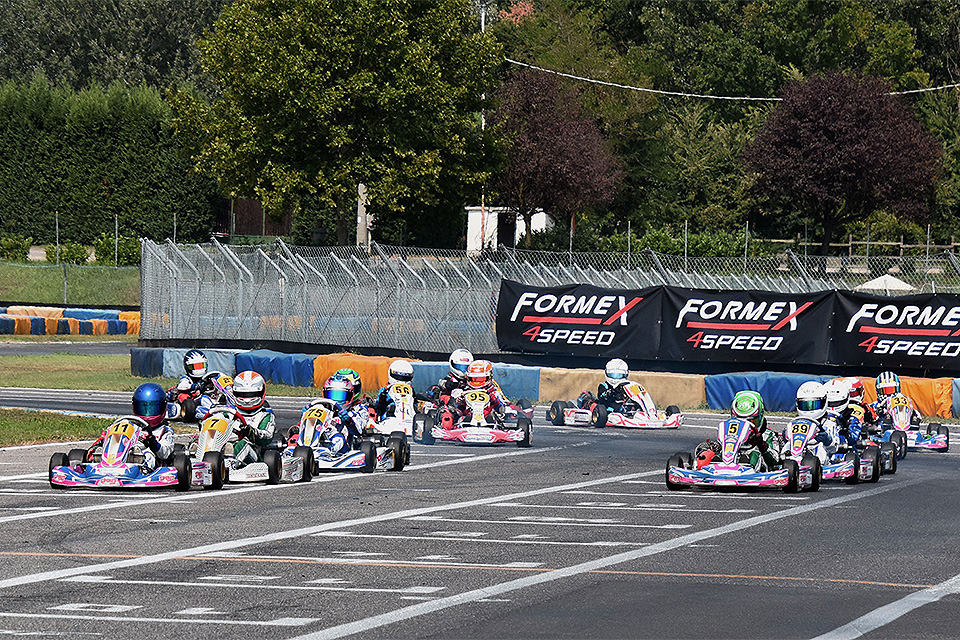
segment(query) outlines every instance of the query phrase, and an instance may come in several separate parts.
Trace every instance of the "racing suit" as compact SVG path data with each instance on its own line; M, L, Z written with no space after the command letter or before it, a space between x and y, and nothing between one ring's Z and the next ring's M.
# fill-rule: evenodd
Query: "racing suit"
M465 391L485 391L489 396L491 409L502 415L504 411L509 405L509 401L503 393L497 382L491 379L485 386L479 388L469 387ZM456 408L460 415L465 415L467 411L467 405L463 396L457 397Z
M144 466L151 470L155 470L167 459L172 455L174 444L174 431L164 420L155 429L145 428L141 431L141 441L144 447Z
M347 406L337 405L336 409L337 421L332 422L326 436L332 452L336 454L344 453L348 450L355 447L360 438L363 431L370 421L369 409L366 404L361 401L356 401Z
M467 390L468 386L465 378L458 378L449 372L445 377L439 380L437 384L432 387L427 393L427 398L432 401L438 402L442 396L451 396L455 389L459 389L463 391Z
M390 385L381 388L377 395L375 403L373 408L378 422L386 417L395 415L395 401L390 397L389 393Z
M595 402L602 404L610 411L615 412L620 412L624 403L627 399L626 391L625 387L627 382L625 379L622 383L615 385L610 385L606 381L599 383L596 395L586 391L579 396L577 403L579 408L588 408Z
M268 403L264 402L260 408L250 413L238 408L238 413L243 417L246 423L246 428L240 438L233 444L234 450L233 464L239 467L262 460L264 450L273 440L276 429L275 416Z
M766 417L764 417L759 428L755 427L751 435L746 439L741 453L749 457L749 463L755 470L760 471L774 469L779 465L781 452L784 444L780 435L767 427ZM718 439L709 439L698 444L695 450L695 464L698 469L711 462L716 457L720 455L722 447Z

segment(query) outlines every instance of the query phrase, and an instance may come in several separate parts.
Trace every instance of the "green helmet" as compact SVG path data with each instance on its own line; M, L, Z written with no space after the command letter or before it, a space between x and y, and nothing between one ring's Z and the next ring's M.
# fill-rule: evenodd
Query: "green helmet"
M734 397L731 408L731 417L751 421L756 427L762 428L764 420L764 407L761 395L755 391L740 391Z
M341 368L334 373L333 378L347 380L352 384L354 397L359 398L361 391L361 381L359 373L355 370L351 368Z

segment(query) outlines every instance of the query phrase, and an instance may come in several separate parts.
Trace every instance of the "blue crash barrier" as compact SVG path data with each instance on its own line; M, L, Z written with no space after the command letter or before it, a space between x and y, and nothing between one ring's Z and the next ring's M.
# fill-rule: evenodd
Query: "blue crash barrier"
M764 406L767 411L795 411L796 391L802 383L811 380L822 382L832 379L833 376L814 376L799 374L767 372L752 372L750 373L735 373L706 376L704 380L707 404L710 409L729 409L736 392L744 390L753 390L760 393L764 401Z
M112 320L107 320L107 334L113 335L116 334L122 335L127 333L127 322L123 320L114 320L110 319Z
M313 387L313 380L314 356L299 354L287 354L270 350L256 350L236 353L236 371L252 370L258 372L269 382L296 386Z
M161 348L153 348L131 347L131 374L136 377L153 378L162 377L163 367L163 358L165 349Z
M233 377L237 370L235 364L235 358L239 350L212 349L201 349L208 360L208 371L219 371ZM184 374L183 357L189 349L176 349L166 348L163 354L163 377L172 378L178 378Z
M31 317L30 320L31 325L31 329L30 333L33 335L46 335L46 319L41 317Z
M119 310L113 310L89 309L75 308L68 308L63 310L63 317L68 318L74 318L80 320L102 319L107 320L119 320Z
M493 366L493 375L504 393L510 400L514 401L525 398L535 401L539 398L540 368L511 364L495 364ZM414 376L413 385L416 392L420 393L424 392L431 386L435 384L449 372L449 364L445 362L413 362Z
M6 335L10 335L15 334L16 324L15 318L9 317L2 317L0 320L0 334Z

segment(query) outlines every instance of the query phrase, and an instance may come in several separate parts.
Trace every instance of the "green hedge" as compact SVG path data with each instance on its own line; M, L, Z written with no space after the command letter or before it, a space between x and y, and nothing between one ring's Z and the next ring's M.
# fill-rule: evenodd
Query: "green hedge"
M18 262L23 262L27 260L29 255L29 250L33 240L32 238L25 238L19 235L9 235L0 237L0 260Z
M81 92L53 87L41 76L27 84L8 82L0 85L0 211L0 232L32 237L38 244L53 244L58 218L60 239L91 245L101 234L113 235L116 222L123 236L160 239L172 236L175 214L178 241L200 241L209 238L215 212L222 202L217 185L209 178L196 175L168 125L169 109L159 92L148 87L128 88L116 83L107 89L95 86Z

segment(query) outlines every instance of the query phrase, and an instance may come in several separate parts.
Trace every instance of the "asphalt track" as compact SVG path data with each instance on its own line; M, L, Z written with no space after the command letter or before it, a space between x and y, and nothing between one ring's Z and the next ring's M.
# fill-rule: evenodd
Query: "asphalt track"
M52 491L46 481L47 459L63 445L0 449L0 635L132 638L752 638L956 638L960 632L960 587L958 454L909 453L896 475L856 487L826 483L819 493L665 491L662 474L667 456L705 438L715 417L695 414L679 431L596 430L548 426L539 411L532 448L414 444L410 467L399 473L321 475L310 483L278 486L232 485L221 491L160 492ZM0 405L19 393L21 404L78 400L63 393L0 390ZM106 413L128 401L89 396L89 406Z

